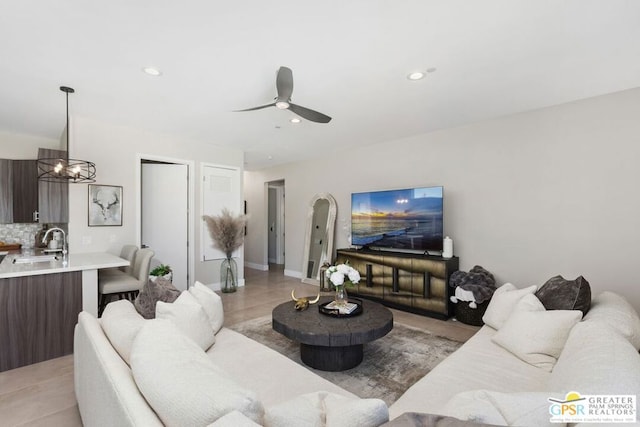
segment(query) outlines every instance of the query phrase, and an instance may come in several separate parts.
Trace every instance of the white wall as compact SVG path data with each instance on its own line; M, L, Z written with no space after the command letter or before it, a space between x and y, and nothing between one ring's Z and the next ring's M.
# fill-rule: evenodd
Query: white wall
M7 159L37 159L38 148L43 148L60 149L61 145L60 140L50 139L31 135L17 134L4 131L0 131L0 158Z
M70 219L69 230L70 252L83 252L106 251L118 254L123 244L135 244L140 232L137 227L136 220L137 193L136 188L137 179L136 170L140 154L194 162L195 170L189 171L195 183L195 208L193 213L195 220L195 263L195 279L207 284L219 283L219 260L202 262L200 238L204 224L200 217L201 173L201 162L227 165L242 168L244 155L241 151L182 139L165 135L154 134L135 129L112 125L76 116L71 122L70 151L73 157L92 161L96 163L97 175L96 184L123 186L123 227L88 227L87 213L88 199L88 189L86 184L70 185ZM240 280L243 281L244 277L241 272ZM170 212L171 206L166 208Z
M445 233L454 238L454 254L460 257L461 269L466 270L479 264L493 272L500 283L510 281L520 287L542 283L558 273L569 279L582 274L590 283L593 291L612 290L626 296L640 311L640 294L636 278L640 249L640 168L637 163L640 158L640 88L572 103L362 148L333 153L319 152L317 159L254 172L245 172L245 194L251 215L245 247L247 265L265 264L266 210L264 183L278 179L286 180L286 270L301 272L307 205L315 193L330 192L337 200L336 248L346 247L350 214L350 196L352 192L435 185L443 185L445 189Z

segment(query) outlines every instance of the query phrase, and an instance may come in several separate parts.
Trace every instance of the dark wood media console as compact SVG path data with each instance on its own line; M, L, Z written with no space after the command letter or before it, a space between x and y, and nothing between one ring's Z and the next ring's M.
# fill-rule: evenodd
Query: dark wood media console
M459 269L459 259L455 257L447 259L437 256L368 250L344 249L338 249L336 263L342 263L347 262L360 273L361 279L359 283L352 287L347 288L348 294L378 301L390 307L442 319L447 319L453 315L454 308L449 299L450 295L449 279L452 273Z

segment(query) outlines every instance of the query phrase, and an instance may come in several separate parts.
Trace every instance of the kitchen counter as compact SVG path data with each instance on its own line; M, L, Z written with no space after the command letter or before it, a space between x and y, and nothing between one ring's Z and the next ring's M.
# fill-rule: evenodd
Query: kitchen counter
M129 261L108 253L78 253L70 254L64 263L61 254L57 254L58 259L43 262L23 263L14 263L15 258L48 255L39 250L24 250L7 253L0 263L0 372L62 356L73 352L73 335L79 312L84 310L97 316L98 306L98 269L128 266Z
M21 256L42 255L42 251L22 251L22 253L12 252L6 255L0 264L0 279L7 279L63 273L82 272L82 310L87 311L97 317L98 313L98 269L128 266L129 261L112 254L103 252L85 253L75 253L69 254L66 266L62 260L62 254L57 254L58 260L54 261L29 263L13 263L14 259Z
M68 255L68 261L66 267L63 263L61 254L55 254L59 260L55 261L28 263L13 263L14 259L21 256L26 256L19 253L8 253L0 264L0 279L7 278L67 272L93 270L125 266L129 265L129 261L112 254L95 252L97 253L76 253Z

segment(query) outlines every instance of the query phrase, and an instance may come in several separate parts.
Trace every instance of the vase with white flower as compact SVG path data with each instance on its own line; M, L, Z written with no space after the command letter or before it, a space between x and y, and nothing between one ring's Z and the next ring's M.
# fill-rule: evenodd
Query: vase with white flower
M346 289L347 286L352 286L360 281L360 275L358 271L346 263L328 267L325 274L334 287L336 292L335 295L335 304L339 307L345 306L348 302L348 295Z

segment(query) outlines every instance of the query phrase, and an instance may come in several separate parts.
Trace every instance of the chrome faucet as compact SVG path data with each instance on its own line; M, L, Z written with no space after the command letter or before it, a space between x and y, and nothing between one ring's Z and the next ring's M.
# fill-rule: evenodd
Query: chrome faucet
M63 238L62 247L63 263L67 263L67 243L66 234L64 230L58 227L55 227L48 229L45 233L42 240L42 244L47 242L47 238L50 232L54 231L58 231L62 232Z

